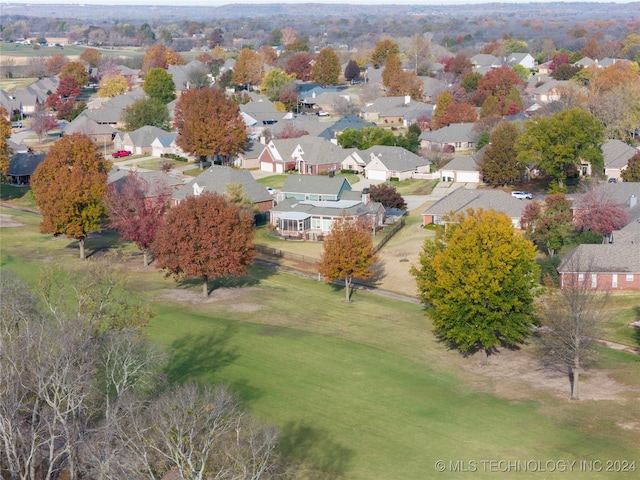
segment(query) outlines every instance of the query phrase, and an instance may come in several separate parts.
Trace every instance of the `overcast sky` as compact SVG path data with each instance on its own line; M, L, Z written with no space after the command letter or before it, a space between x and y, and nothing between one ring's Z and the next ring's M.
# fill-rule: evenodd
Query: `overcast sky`
M329 3L352 4L380 4L429 5L449 5L495 3L546 3L553 2L557 4L557 0L540 0L536 1L526 0L497 0L493 2L486 0L436 0L432 1L406 0L304 0L234 0L230 1L218 0L99 0L87 0L83 1L75 0L9 0L5 3L42 4L67 4L88 5L92 4L105 5L121 4L132 5L172 5L195 6L216 6L240 3L248 4L265 3ZM574 0L578 3L594 2L601 3L630 3L638 0L612 0L608 1L598 0Z

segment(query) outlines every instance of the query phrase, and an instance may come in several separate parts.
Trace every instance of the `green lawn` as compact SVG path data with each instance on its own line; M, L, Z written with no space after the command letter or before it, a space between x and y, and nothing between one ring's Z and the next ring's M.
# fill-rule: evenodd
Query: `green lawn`
M276 174L257 179L256 182L262 185L271 187L278 190L283 188L286 178L289 176L285 174Z
M388 181L387 184L394 187L401 195L429 195L438 182L437 178L433 180L411 179L400 181Z
M640 424L636 393L618 401L571 403L529 386L522 388L528 394L517 400L506 400L490 393L497 379L469 372L463 366L468 362L436 341L420 306L361 291L354 292L353 303L344 303L342 289L315 280L253 266L250 275L233 282L224 282L225 289L214 290L208 302L170 301L163 295L184 290L197 296L201 290L195 282L174 283L152 269L135 273L135 288L150 298L158 314L147 330L150 338L168 347L171 357L167 373L173 383L192 378L230 384L255 414L282 427L282 451L300 462L303 472L297 478L370 480L443 478L458 479L463 475L449 471L449 461L478 462L474 478L496 478L496 473L483 471L482 460L570 460L575 459L638 460L639 430L622 426ZM2 268L11 268L32 281L41 262L53 258L78 265L76 243L37 233L38 216L0 207L0 213L10 213L26 227L2 229ZM616 380L635 385L640 374L640 357L602 349L600 364L615 371ZM135 251L129 244L119 243L113 235L101 235L86 242L91 253L110 246L121 251ZM502 474L500 478L565 478L573 475L533 473ZM580 473L578 478L633 478L602 472ZM445 460L448 471L438 474L434 467L436 460Z

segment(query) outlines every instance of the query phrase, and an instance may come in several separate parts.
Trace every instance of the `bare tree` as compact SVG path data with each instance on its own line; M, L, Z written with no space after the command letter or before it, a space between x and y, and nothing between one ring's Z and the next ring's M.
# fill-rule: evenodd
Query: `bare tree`
M609 292L593 288L598 283L593 281L595 275L588 262L581 257L578 251L573 250L565 260L564 264L568 273L563 274L561 289L552 293L544 300L541 322L544 328L540 329L540 339L545 353L557 364L567 368L571 387L571 400L579 400L579 379L581 374L593 357L593 346L600 333L600 328L604 318Z

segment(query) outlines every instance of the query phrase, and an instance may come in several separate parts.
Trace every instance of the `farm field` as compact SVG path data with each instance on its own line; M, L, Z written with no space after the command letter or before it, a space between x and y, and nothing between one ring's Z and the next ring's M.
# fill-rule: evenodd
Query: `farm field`
M568 382L563 373L543 369L532 346L490 357L489 365L480 365L475 358L463 358L436 341L420 305L358 290L352 303L344 303L341 288L263 267L252 267L249 275L234 282L221 282L207 299L202 299L198 282L173 283L153 268L143 269L141 257L134 255L126 261L136 287L158 311L147 332L150 339L168 347L171 357L167 373L172 382L181 382L190 378L230 384L254 413L282 428L281 449L298 464L298 479L388 479L461 478L458 468L475 466L474 478L496 478L489 461L518 461L531 465L547 465L546 473L521 471L516 478L635 478L634 473L578 472L579 462L572 473L548 470L560 460L640 461L637 446L640 442L640 356L600 348L598 364L584 375L582 402L568 402ZM55 259L71 266L80 266L75 242L38 233L39 218L35 214L0 207L0 268L13 270L34 283L40 264ZM90 237L86 247L96 260L106 249L133 254L136 248L107 232ZM640 294L613 297L612 316L628 318L640 301Z

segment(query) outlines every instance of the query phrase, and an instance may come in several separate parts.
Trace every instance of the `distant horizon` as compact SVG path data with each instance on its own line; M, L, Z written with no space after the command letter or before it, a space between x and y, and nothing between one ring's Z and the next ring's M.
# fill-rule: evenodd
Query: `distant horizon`
M638 0L529 0L436 0L432 1L400 0L282 0L278 1L268 0L235 0L229 1L217 0L88 0L12 0L3 4L14 4L63 5L75 5L79 6L88 5L125 5L156 6L160 7L167 6L186 6L201 7L206 6L217 7L236 4L334 4L357 5L408 5L441 6L491 4L511 4L564 3L568 4L593 3L605 4L614 3L619 4L638 3Z

